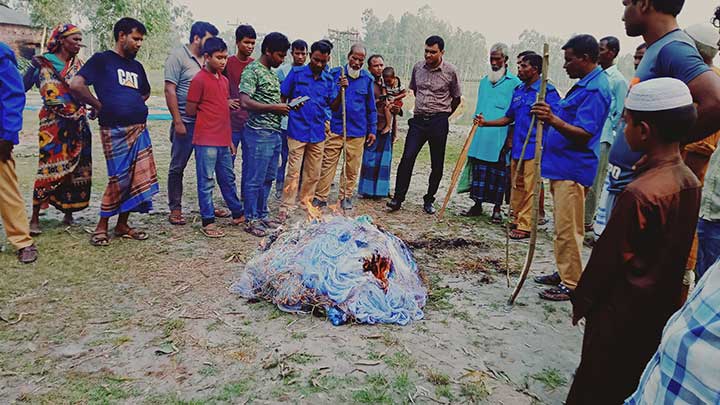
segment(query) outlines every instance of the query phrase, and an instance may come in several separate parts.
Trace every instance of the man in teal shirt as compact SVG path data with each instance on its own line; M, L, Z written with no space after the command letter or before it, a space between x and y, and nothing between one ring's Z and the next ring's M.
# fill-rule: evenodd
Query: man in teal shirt
M470 196L476 204L464 215L471 216L479 216L482 212L482 202L494 203L493 216L493 222L501 222L501 208L507 184L507 162L508 126L501 127L482 127L477 129L468 154L472 176ZM508 46L499 42L491 47L490 58L491 72L480 81L477 104L475 115L482 115L489 121L504 117L507 110L511 103L514 89L522 82L508 70Z

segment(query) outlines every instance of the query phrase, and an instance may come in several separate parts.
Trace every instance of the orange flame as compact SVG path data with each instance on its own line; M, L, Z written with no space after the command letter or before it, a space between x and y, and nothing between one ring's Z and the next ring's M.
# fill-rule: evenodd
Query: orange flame
M371 272L379 282L384 291L387 292L389 285L388 277L392 266L392 262L390 258L385 257L375 254L374 254L369 258L364 258L363 269L366 272Z
M312 197L308 197L303 200L303 203L308 213L308 222L316 221L321 222L322 220L323 214L321 210L312 204Z

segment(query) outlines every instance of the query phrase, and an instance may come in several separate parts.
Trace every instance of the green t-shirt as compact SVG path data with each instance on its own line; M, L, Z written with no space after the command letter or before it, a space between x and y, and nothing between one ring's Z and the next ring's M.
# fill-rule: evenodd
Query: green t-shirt
M247 66L243 72L239 88L240 92L246 94L253 100L260 103L269 104L277 104L281 102L280 82L276 74L270 69L261 64L258 59ZM282 116L274 113L262 113L250 112L250 117L246 125L256 129L264 129L281 130L281 122Z

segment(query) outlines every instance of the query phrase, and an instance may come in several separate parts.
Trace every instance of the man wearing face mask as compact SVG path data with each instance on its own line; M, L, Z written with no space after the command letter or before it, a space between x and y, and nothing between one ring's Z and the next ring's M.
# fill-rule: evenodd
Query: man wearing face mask
M149 235L128 225L128 219L131 212L148 213L152 208L152 197L159 192L156 169L149 132L146 126L148 111L145 101L150 97L150 85L142 64L135 60L147 32L143 23L131 18L122 18L115 24L113 32L116 43L114 49L93 55L73 79L70 86L73 97L92 106L99 115L101 138L107 163L109 181L102 200L99 222L91 238L91 244L95 246L105 246L109 244L108 226L109 218L118 214L118 220L114 230L114 236L137 240L147 240ZM94 88L97 98L89 91L90 84Z
M468 164L471 168L472 176L470 195L475 204L465 215L470 216L478 216L482 214L482 203L492 203L494 207L492 217L493 222L500 223L502 219L501 214L501 206L504 198L507 181L506 155L512 141L508 136L508 125L495 127L481 127L477 129L468 153ZM514 89L522 82L508 70L508 48L506 44L498 43L491 47L490 56L491 71L480 81L475 115L481 115L487 120L493 120L504 117L512 101Z
M373 79L369 73L362 69L366 56L366 48L360 44L354 44L349 52L347 65L332 69L330 73L338 84L345 88L347 133L347 139L343 135L343 114L340 97L332 104L331 135L326 141L325 145L320 178L316 189L314 205L319 206L326 205L332 182L335 176L338 163L345 143L346 152L338 199L343 210L352 210L352 200L362 160L364 144L371 146L375 141L375 134L377 126L377 112L373 88Z

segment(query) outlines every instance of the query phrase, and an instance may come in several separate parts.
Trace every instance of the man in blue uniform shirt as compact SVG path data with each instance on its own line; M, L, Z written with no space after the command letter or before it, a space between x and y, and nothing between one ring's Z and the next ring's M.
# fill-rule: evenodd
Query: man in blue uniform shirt
M558 273L535 278L538 283L557 286L540 293L541 298L556 301L567 301L580 278L582 271L581 255L584 237L584 214L586 189L592 186L598 163L598 144L611 105L612 97L608 79L598 64L599 48L597 40L590 35L577 35L569 40L563 47L565 54L565 69L571 79L579 79L559 104L555 114L550 105L544 102L537 103L531 110L548 128L544 141L544 152L541 169L542 176L550 180L554 203L555 236L554 241L555 254Z
M365 143L371 146L375 139L375 134L377 126L377 111L374 94L373 79L369 73L362 69L366 56L366 48L362 45L356 44L351 47L346 66L336 68L330 71L334 80L345 88L346 106L347 138L345 142L346 153L339 190L339 200L341 207L345 210L352 209L352 199L357 183ZM335 177L337 167L343 148L343 115L341 99L337 98L332 105L331 135L325 142L321 173L315 194L315 205L320 206L326 205L332 182Z

